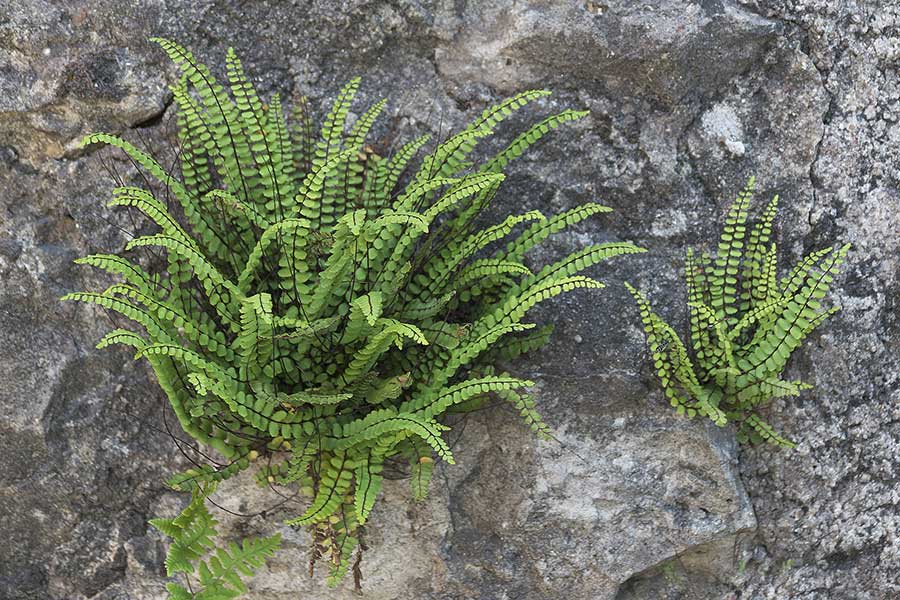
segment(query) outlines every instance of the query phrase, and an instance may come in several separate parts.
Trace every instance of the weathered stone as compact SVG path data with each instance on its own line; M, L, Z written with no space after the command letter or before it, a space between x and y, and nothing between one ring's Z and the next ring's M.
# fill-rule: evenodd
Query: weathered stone
M544 351L508 368L540 382L539 404L561 443L539 443L502 407L472 415L456 425L458 466L440 466L428 501L412 505L406 480L390 481L372 517L364 568L366 597L439 599L854 598L878 600L900 596L900 493L897 482L900 435L900 281L900 149L899 8L889 0L866 6L820 0L508 2L229 2L0 1L0 409L0 597L13 600L163 598L165 540L145 523L149 517L177 512L185 498L163 488L166 474L186 464L164 431L176 425L146 368L122 351L94 351L91 345L110 324L103 313L56 302L68 290L100 286L106 279L70 264L77 255L121 249L134 225L124 213L103 207L113 184L104 163L133 184L142 183L130 164L107 152L83 155L74 144L86 132L107 129L168 153L173 126L167 88L176 72L147 37L161 34L185 43L220 73L226 46L233 44L264 93L307 94L321 113L344 80L363 74L360 105L388 96L392 106L376 132L382 144L423 131L446 135L500 96L531 87L551 87L557 94L536 112L586 106L591 117L558 132L515 165L493 214L537 208L549 213L596 199L617 209L553 240L533 261L541 263L585 243L630 238L651 252L610 262L594 273L610 285L599 293L576 292L534 312L537 320L557 322L556 337ZM847 272L834 295L845 308L794 358L789 375L815 383L816 390L772 407L772 422L800 444L795 452L736 447L730 430L674 416L659 393L624 280L639 285L674 323L682 322L680 268L685 245L711 243L732 195L754 173L764 196L783 196L777 238L786 260L840 240L854 243ZM249 519L217 512L225 531L237 536L283 532L286 547L252 583L251 598L356 598L349 584L333 592L305 575L307 538L279 524L304 509L256 487L248 475L221 487L215 501ZM525 123L516 117L497 132L505 141Z
M713 93L751 65L777 33L777 23L726 2L693 3L688 1L650 2L625 0L599 3L535 2L522 6L501 2L483 2L456 21L456 34L451 43L437 47L436 60L439 73L462 86L478 82L508 92L531 86L565 87L611 97L638 97L644 100L657 101L670 108L686 100Z
M135 48L119 46L113 39L92 39L85 27L86 14L83 9L72 13L58 5L37 3L33 5L16 7L0 26L0 33L6 41L0 48L0 135L17 149L23 159L33 164L49 158L59 158L77 151L77 139L86 133L99 130L118 130L140 124L160 114L168 97L159 75L147 77L147 73L159 71L163 63L145 45ZM71 44L75 40L83 40L81 45ZM126 20L118 26L128 27Z

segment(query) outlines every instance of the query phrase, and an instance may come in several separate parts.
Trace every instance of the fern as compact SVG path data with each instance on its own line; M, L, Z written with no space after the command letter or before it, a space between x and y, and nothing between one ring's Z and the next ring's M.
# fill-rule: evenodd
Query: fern
M297 120L289 125L278 97L264 104L232 50L226 56L227 83L221 83L187 50L168 40L156 40L182 73L172 91L179 111L180 172L167 172L158 162L122 139L102 134L87 137L83 143L113 145L126 153L178 201L163 203L148 189L116 188L112 205L144 213L159 231L128 242L124 256L94 255L80 261L125 279L103 292L77 292L65 298L97 304L132 321L136 331L118 329L105 336L99 345L124 344L150 362L185 432L225 457L225 466L201 465L169 480L177 488L198 493L257 462L262 484L295 485L311 497L308 510L287 523L308 528L313 535L313 559L328 559L330 583L344 576L378 498L386 459L409 460L414 497L425 497L437 458L452 464L454 457L445 437L453 413L470 410L492 396L508 402L539 436L550 436L526 381L507 376L482 376L497 356L511 357L542 347L553 329L522 321L534 305L576 288L597 289L603 285L580 272L609 257L644 251L630 243L594 245L535 271L522 264L527 253L549 236L610 209L591 203L549 218L534 210L482 228L479 220L502 186L504 168L550 131L587 113L568 110L540 121L483 164L472 156L477 144L517 110L550 94L541 90L524 92L487 109L470 125L433 148L417 169L407 169L428 138L413 139L390 158L380 157L365 141L385 103L380 101L349 122L360 79L346 84L317 134L304 99L291 112ZM165 255L165 268L153 273L140 263L141 250ZM206 564L213 576L236 556L228 549ZM208 545L172 559L177 568L187 568Z
M781 375L792 353L818 325L838 308L824 308L822 302L849 249L849 245L829 248L811 253L794 268L789 276L779 281L776 276L776 245L770 240L777 202L776 196L750 230L748 218L755 183L752 177L731 207L714 257L698 257L688 249L686 264L690 332L688 345L651 308L645 296L628 284L637 302L655 368L667 397L679 413L692 417L700 413L721 426L733 421L740 441L765 442L793 448L794 443L778 434L763 418L762 413L773 398L798 395L810 386L802 382L781 380Z
M215 489L215 484L204 484L193 489L191 502L177 517L170 519L157 518L150 521L151 525L168 537L172 538L165 561L166 572L169 577L181 575L185 585L173 582L166 584L170 600L228 600L236 598L247 591L243 578L249 577L275 553L281 544L280 534L265 538L245 539L240 546L232 542L224 546L216 546L214 540L217 522L206 508L205 500Z

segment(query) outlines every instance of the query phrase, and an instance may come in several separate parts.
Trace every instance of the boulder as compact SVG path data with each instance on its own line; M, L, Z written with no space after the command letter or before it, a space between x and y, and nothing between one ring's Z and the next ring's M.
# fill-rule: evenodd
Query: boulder
M427 131L440 138L504 95L536 86L556 92L528 115L584 106L592 115L558 131L515 164L488 218L534 208L553 213L593 199L616 209L557 237L531 260L538 265L586 243L630 239L650 252L609 262L591 273L609 285L603 291L577 291L535 311L537 321L558 323L554 340L545 349L506 368L538 382L538 404L558 439L541 443L503 406L475 413L452 425L457 466L439 465L429 499L413 504L405 479L389 482L367 528L363 586L367 598L634 600L648 598L890 598L900 595L900 495L896 480L900 440L900 267L900 153L899 10L891 0L861 5L815 0L754 0L390 2L380 0L220 3L174 0L146 2L21 0L0 10L0 394L0 597L12 600L154 599L163 597L165 539L147 525L148 518L177 512L186 498L164 488L166 474L188 465L170 436L184 437L144 363L133 363L125 350L92 349L111 321L105 313L56 301L64 292L102 286L107 280L70 261L89 252L119 250L141 224L104 205L116 177L140 185L142 177L114 151L82 151L76 141L92 130L118 133L162 155L173 155L174 117L169 90L176 72L148 37L158 34L182 42L221 74L225 48L233 45L263 94L307 95L321 115L345 80L363 74L359 106L386 96L392 102L375 133L381 144ZM786 263L839 240L854 244L847 269L832 295L844 308L796 355L789 371L817 388L772 407L771 422L799 444L796 451L737 446L731 429L675 416L659 391L625 280L644 290L669 321L684 326L682 263L685 246L711 247L730 201L749 175L757 174L761 196L782 195L776 236ZM355 598L350 582L331 592L319 577L306 579L306 534L281 525L304 506L278 498L243 476L224 484L213 499L230 512L217 511L227 536L283 532L285 547L252 582L249 598ZM495 145L511 138L526 122L518 116L499 129Z

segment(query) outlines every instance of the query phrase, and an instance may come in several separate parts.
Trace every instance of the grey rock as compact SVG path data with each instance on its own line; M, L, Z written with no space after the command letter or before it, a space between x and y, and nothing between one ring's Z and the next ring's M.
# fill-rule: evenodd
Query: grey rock
M757 57L776 32L777 23L737 7L720 3L697 4L689 2L626 2L598 3L534 3L524 6L514 6L501 2L480 3L474 14L467 14L458 21L453 43L436 52L437 65L442 74L458 82L480 81L511 90L525 86L577 81L584 87L616 96L640 96L674 106L686 97L710 93L744 69ZM706 65L704 69L690 68L700 60Z
M158 74L147 78L147 73L158 73L163 63L143 39L123 44L129 36L128 27L140 27L154 10L150 6L98 15L96 8L78 3L36 2L28 5L7 3L4 20L0 24L0 135L17 148L22 159L32 164L77 153L77 140L86 133L101 130L119 130L140 124L162 113L168 95ZM105 30L102 21L111 22L105 36L98 33Z
M56 302L68 290L102 286L106 279L71 264L76 255L121 249L136 223L103 205L113 184L106 167L136 185L142 181L129 163L109 152L84 154L75 142L91 130L119 132L161 154L170 153L174 123L167 90L176 73L147 37L162 34L189 45L210 66L221 67L226 46L233 45L265 94L308 95L321 113L345 79L364 74L360 105L388 96L392 104L375 135L385 140L456 128L502 95L532 87L551 87L556 93L535 112L586 106L591 117L557 133L516 164L492 216L534 208L552 213L595 198L616 210L553 240L533 261L541 263L586 243L630 238L651 251L599 267L594 274L610 285L600 293L576 292L534 312L536 320L557 322L557 334L546 350L508 368L540 382L539 404L561 443L539 443L502 407L475 414L454 426L458 466L440 466L428 501L412 504L406 480L390 482L372 517L364 566L366 598L440 599L851 598L881 600L900 596L900 490L897 479L900 438L900 266L900 129L899 8L890 0L862 5L813 0L733 0L460 2L428 1L285 2L0 0L0 431L0 599L153 599L163 597L165 540L145 523L152 516L176 513L186 499L161 485L167 474L187 465L164 431L175 424L146 368L122 351L94 351L92 345L110 324L105 314ZM839 240L854 243L849 266L834 295L844 307L791 363L790 375L813 382L817 389L772 407L772 422L800 444L795 452L735 446L732 431L677 417L665 404L648 361L635 310L620 281L638 284L673 323L682 324L680 267L686 244L711 244L730 198L755 173L764 197L778 192L783 198L777 238L786 262ZM250 598L352 598L351 585L328 591L319 578L306 579L306 535L280 524L304 509L257 488L248 475L217 491L216 502L251 519L218 513L229 536L284 533L285 549L252 581ZM518 116L497 134L511 136L525 124Z

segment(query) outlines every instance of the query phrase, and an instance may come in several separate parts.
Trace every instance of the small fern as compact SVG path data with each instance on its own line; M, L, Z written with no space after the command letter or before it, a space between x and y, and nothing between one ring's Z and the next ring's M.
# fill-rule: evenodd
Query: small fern
M205 501L208 495L214 491L216 484L204 484L193 489L191 503L174 519L157 518L150 521L151 525L172 539L165 561L166 572L169 577L181 576L184 584L171 582L166 585L170 600L231 600L248 591L242 577L251 577L280 546L280 534L265 538L245 539L240 546L234 543L217 547L214 542L217 522L206 508Z
M813 252L801 261L786 278L778 279L776 244L770 241L778 200L776 195L753 226L747 221L755 183L752 177L731 207L714 257L706 254L698 256L688 249L685 270L690 328L689 344L683 343L674 330L652 310L646 298L632 286L626 285L637 301L654 364L666 395L679 414L706 416L721 426L733 421L740 441L766 442L791 448L795 444L776 432L763 418L761 413L774 398L797 395L812 386L801 381L784 381L781 375L791 354L816 327L840 308L824 308L822 302L849 249L848 245Z
M385 102L376 103L348 126L351 105L360 83L356 78L344 87L316 136L305 99L296 104L290 126L278 96L263 104L232 50L226 60L228 83L224 86L184 48L167 40L156 40L181 70L181 79L172 89L178 109L180 171L169 173L148 155L120 138L102 134L89 135L83 143L119 147L159 183L172 203L160 200L148 189L117 187L111 204L141 211L158 226L158 233L130 240L124 255L94 255L79 261L120 276L123 281L102 292L69 293L66 299L96 304L134 321L137 330L115 329L99 343L128 345L150 363L185 433L222 454L225 465L203 465L172 477L170 484L189 491L232 476L265 455L259 474L261 484L298 486L312 495L308 510L287 523L310 528L313 540L312 562L327 558L332 584L345 576L382 486L384 461L395 458L409 462L414 497L426 496L436 457L454 463L445 435L448 413L472 410L492 396L510 403L540 437L551 435L527 390L532 382L494 373L491 362L537 349L553 330L522 321L534 305L574 289L597 289L603 285L579 272L611 257L644 251L628 242L592 245L534 272L522 262L527 253L550 235L610 209L592 202L549 218L534 210L479 229L480 219L504 182L503 168L551 130L587 113L568 110L540 121L482 164L470 158L477 144L514 112L549 93L526 91L485 110L471 125L435 146L415 171L406 169L428 138L415 139L385 158L364 141ZM133 260L142 248L165 251L165 269L150 273ZM358 555L352 569L358 582Z

